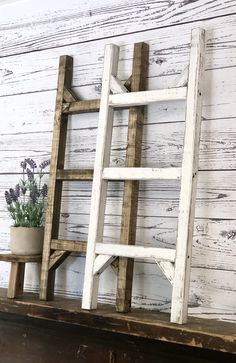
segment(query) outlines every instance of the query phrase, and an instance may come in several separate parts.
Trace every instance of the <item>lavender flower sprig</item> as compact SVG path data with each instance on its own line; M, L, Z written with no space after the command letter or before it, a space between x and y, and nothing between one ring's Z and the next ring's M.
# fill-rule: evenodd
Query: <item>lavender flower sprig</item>
M46 169L49 165L51 161L46 160L41 163L38 168L36 163L33 159L27 158L20 163L23 176L15 187L5 191L5 197L9 213L14 222L14 226L31 227L38 227L43 225L46 205L47 193L48 190L46 182L42 186L42 180L46 175Z

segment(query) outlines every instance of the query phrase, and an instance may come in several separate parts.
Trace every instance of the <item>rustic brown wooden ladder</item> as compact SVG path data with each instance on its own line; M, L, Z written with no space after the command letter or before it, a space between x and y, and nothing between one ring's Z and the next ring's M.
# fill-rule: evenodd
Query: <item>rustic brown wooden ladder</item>
M48 205L45 222L45 232L40 291L40 298L44 300L53 298L55 278L55 271L71 252L86 252L86 241L71 241L58 239L59 224L62 188L62 184L64 180L86 181L93 179L93 170L65 170L64 165L68 116L70 114L75 114L87 112L99 112L100 100L78 101L76 97L71 90L73 59L67 56L62 56L60 60L53 135L49 186ZM148 45L144 43L136 43L134 47L132 75L124 85L113 78L111 87L114 94L122 92L135 92L145 90L147 76L148 62ZM138 188L139 186L137 181L125 181L122 217L121 239L124 243L131 244L135 244L138 195ZM142 128L144 116L144 106L137 107L131 107L129 111L128 134L126 157L126 167L140 167L142 134ZM131 303L133 267L133 260L125 258L121 258L113 265L118 273L117 286L117 310L122 311L129 311Z
M178 81L182 86L162 90L134 92L126 93L117 77L117 71L119 55L119 48L114 45L107 45L105 49L104 70L103 76L96 151L91 202L90 222L88 235L82 309L96 309L99 276L112 261L118 256L129 258L153 259L161 268L173 286L171 310L171 321L180 324L185 323L187 318L188 292L189 288L191 253L195 205L196 184L198 167L198 154L200 134L202 92L201 80L204 67L203 63L205 43L205 32L200 29L194 29L192 33L189 68L184 74L183 79ZM129 246L122 243L118 244L103 243L104 216L106 200L106 193L108 180L123 180L127 181L146 180L154 180L156 179L181 179L181 185L176 249L171 249L137 246ZM124 108L150 104L156 101L186 100L186 119L182 168L140 168L136 167L114 168L109 167L114 108ZM114 86L121 91L117 94L110 94ZM186 73L188 73L188 86L184 86L186 79Z

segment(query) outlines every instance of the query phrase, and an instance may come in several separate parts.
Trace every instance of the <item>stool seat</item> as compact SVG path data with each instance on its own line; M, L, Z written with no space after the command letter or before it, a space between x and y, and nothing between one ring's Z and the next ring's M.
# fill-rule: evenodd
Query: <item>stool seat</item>
M5 254L0 254L0 261L11 262L25 262L23 263L32 262L41 262L42 258L42 255L17 255L10 253L3 253Z
M42 255L17 255L10 253L3 253L5 254L0 254L0 261L9 262L11 263L11 268L8 288L7 297L11 299L15 298L22 294L23 292L24 283L25 267L25 263L41 263L42 259Z

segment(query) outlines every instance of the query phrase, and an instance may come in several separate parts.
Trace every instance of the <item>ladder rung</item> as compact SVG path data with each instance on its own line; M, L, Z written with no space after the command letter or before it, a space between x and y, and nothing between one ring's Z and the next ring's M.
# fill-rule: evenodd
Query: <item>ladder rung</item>
M121 168L117 167L117 168L110 167L108 168L104 168L103 173L103 179L110 180L144 180L167 179L181 179L181 168L151 168L127 167Z
M87 244L87 242L83 241L64 240L59 240L53 239L51 242L51 249L58 250L68 251L73 252L86 252Z
M127 107L143 105L147 105L150 103L164 101L178 100L182 100L186 99L187 89L186 87L180 87L178 88L174 88L161 90L145 91L135 92L120 94L114 94L109 96L109 105L116 108L123 107ZM95 99L93 100L76 101L68 103L63 103L62 110L63 114L74 114L94 112L98 112L100 107L100 99Z
M164 101L182 100L186 99L187 91L187 87L178 87L180 88L175 88L159 90L145 91L125 93L118 94L114 94L109 96L109 105L113 107L126 107L146 105L150 103Z
M87 181L89 180L93 180L93 170L91 169L82 169L78 170L74 169L69 169L65 170L57 170L57 177L56 175L57 180L79 180L83 181L83 180Z
M100 99L96 99L92 100L76 101L68 103L63 103L62 110L63 113L66 114L73 114L73 113L77 114L81 113L98 112L100 107Z
M160 260L174 262L175 260L175 249L170 249L158 248L148 247L136 246L120 244L116 244L96 243L96 254L100 254L104 255L124 257L137 258L144 258L142 259L152 258L156 260Z

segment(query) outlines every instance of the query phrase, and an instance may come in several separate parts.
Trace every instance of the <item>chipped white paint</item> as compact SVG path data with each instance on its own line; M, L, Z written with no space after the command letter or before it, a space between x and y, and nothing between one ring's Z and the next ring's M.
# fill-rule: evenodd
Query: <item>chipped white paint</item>
M201 29L196 29L192 30L190 57L186 111L186 120L184 146L183 154L181 186L179 206L178 228L177 232L176 253L175 270L173 282L173 288L171 308L171 322L182 324L187 322L190 273L192 250L193 227L195 212L195 201L197 182L200 135L202 108L202 96L203 88L202 86L204 74L205 42L205 31Z
M103 173L103 179L108 180L148 180L167 179L171 180L172 179L180 179L181 177L181 168L145 168L126 167L124 168L104 168Z
M139 246L133 246L121 244L96 243L96 253L99 254L113 256L127 257L139 259L153 259L159 261L166 261L175 262L175 250L172 249L147 247Z
M161 90L146 91L126 93L116 94L110 95L109 100L109 105L115 108L124 107L147 105L151 103L168 101L181 100L186 100L187 88L185 87L181 87L179 88L173 88Z
M96 153L94 167L94 172L90 213L90 223L89 227L86 257L85 274L83 291L82 308L87 309L96 308L97 304L97 287L93 286L98 283L98 278L94 278L94 273L95 251L96 241L102 239L103 233L105 207L106 205L106 197L107 181L102 179L103 168L109 165L110 151L112 134L113 120L113 109L109 107L109 98L111 86L111 75L116 76L117 72L119 55L119 48L113 44L105 46L104 67L104 71L103 75L99 117Z

